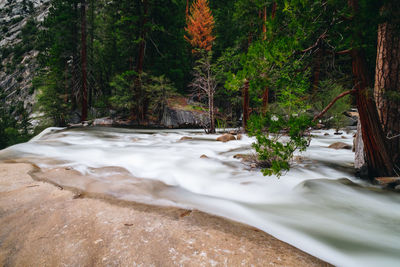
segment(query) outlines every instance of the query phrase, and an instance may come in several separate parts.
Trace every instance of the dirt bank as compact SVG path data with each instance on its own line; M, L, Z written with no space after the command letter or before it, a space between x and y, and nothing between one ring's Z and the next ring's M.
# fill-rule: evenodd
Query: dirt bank
M18 163L16 164L0 164L0 266L134 266L138 265L143 266L266 266L270 265L281 266L326 266L327 264L269 235L254 228L200 212L138 204L120 205L102 200L82 197L72 192L47 183L34 181L28 173L34 169L32 165Z

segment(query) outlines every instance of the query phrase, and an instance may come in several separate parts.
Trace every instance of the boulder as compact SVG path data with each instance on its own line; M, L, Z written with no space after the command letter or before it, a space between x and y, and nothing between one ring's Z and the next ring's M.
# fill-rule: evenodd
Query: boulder
M160 123L162 126L170 128L193 127L203 127L208 124L208 115L205 113L198 112L180 109L173 109L168 107L164 111L162 119Z
M332 144L327 148L336 149L352 149L352 146L342 142L337 142Z
M346 117L345 125L348 126L357 126L358 118L356 117Z
M104 117L106 118L98 118L93 121L93 126L112 126L114 124L114 120L108 117Z
M351 120L348 121L350 125L355 126L356 126L359 119L359 113L355 110L353 111L347 111L343 113L346 116Z
M239 140L243 139L242 138L242 135L241 134L237 134L237 135L236 139Z
M204 159L208 159L209 157L203 154L203 155L200 156L200 158Z
M229 134L225 134L223 135L218 137L216 140L222 142L226 142L234 140L236 140L236 139L233 135Z

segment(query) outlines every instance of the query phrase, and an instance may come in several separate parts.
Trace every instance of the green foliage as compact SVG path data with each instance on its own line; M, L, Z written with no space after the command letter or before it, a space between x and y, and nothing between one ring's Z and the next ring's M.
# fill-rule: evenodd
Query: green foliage
M140 97L145 97L149 104L149 107L153 114L156 114L160 121L165 108L168 104L168 99L175 95L176 90L170 80L163 75L161 76L152 76L145 73L142 73L138 76L136 72L132 71L127 71L120 75L116 75L110 84L114 90L115 94L109 99L112 105L124 111L127 115L132 109L137 108L137 103L142 103L145 99L136 99ZM140 96L137 95L134 89L134 85L142 87L147 94Z
M44 117L51 119L55 125L60 126L65 126L67 121L70 108L70 104L64 90L65 90L63 82L59 78L56 72L49 71L41 74L41 75L36 77L33 81L33 85L39 93L38 92L38 97L37 110L44 113ZM60 93L64 91L64 94Z
M305 135L311 124L312 125L310 117L305 114L297 116L292 115L284 116L270 113L264 116L252 116L249 122L248 131L250 136L255 136L257 141L253 146L258 154L258 158L265 166L262 170L263 175L275 175L279 177L285 172L290 169L290 162L294 153L297 149L301 152L306 150L309 140L309 136Z
M18 103L15 107L11 109L7 109L7 106L5 104L5 96L0 94L0 145L0 149L16 144L27 141L31 138L31 134L29 134L28 129L30 125L28 121L28 116L27 112L23 109L23 103ZM17 118L12 115L13 112L21 115Z
M176 95L176 89L173 85L169 79L163 75L156 77L150 77L150 84L146 87L147 95L150 100L150 108L153 114L157 114L159 120L161 120L164 111L168 104L168 99L175 95Z
M341 128L344 127L347 120L347 118L343 113L351 108L350 97L346 96L337 101L327 112L323 117L322 121L326 126L335 128L337 131ZM321 111L336 97L344 91L342 85L338 84L331 80L327 80L322 82L321 80L318 93L314 98L313 105L315 109Z
M137 73L133 71L126 71L120 75L116 75L110 84L111 87L114 88L115 93L110 99L110 103L114 106L125 111L125 112L129 112L133 108L135 104L134 97L134 92L133 88L134 84L134 80L137 75ZM142 73L142 77L147 75L144 73Z

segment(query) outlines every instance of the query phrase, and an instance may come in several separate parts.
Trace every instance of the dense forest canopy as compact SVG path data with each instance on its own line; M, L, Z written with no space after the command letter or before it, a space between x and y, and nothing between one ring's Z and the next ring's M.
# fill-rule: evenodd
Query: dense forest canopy
M236 1L204 0L141 0L134 1L52 0L48 15L43 22L29 21L22 31L23 38L19 48L22 52L14 51L13 62L18 65L24 50L38 50L40 67L36 71L32 90L38 92L36 109L49 118L52 125L64 126L77 118L86 121L97 117L116 116L134 121L139 125L160 122L166 108L176 99L184 95L194 107L209 114L209 119L205 126L211 132L215 132L215 124L236 127L241 125L258 139L255 147L261 160L268 161L264 174L278 174L289 168L289 160L296 149L304 150L308 144L307 129L317 123L337 129L342 127L346 118L342 113L356 106L360 115L365 152L370 175L394 175L400 163L399 120L400 63L399 34L400 3L395 0L376 1L372 0L291 0L240 0ZM18 141L11 138L20 127L20 133L27 134L27 119L8 119L15 111L2 108L1 147ZM290 135L290 142L281 143L278 138L281 134ZM2 49L2 57L9 52ZM267 138L272 133L276 138Z

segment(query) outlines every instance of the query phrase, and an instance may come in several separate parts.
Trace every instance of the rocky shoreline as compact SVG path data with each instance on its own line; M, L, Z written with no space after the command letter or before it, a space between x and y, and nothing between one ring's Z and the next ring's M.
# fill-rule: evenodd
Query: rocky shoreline
M195 210L190 210L105 200L83 196L48 183L33 180L29 174L36 167L23 163L0 163L0 266L107 266L111 265L126 266L138 265L151 266L263 266L267 265L284 266L324 266L328 264L255 228Z

